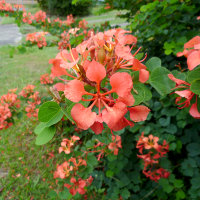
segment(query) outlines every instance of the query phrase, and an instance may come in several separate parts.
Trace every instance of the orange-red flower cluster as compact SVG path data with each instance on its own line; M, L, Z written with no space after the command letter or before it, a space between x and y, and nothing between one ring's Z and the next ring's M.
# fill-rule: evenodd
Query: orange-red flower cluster
M144 133L142 133L137 143L136 148L138 148L141 155L138 155L138 157L142 159L144 163L144 167L143 172L145 175L147 177L156 182L161 178L168 178L170 174L169 172L159 166L159 158L164 157L164 156L169 150L169 146L165 140L164 140L162 145L158 144L159 138L152 135L147 136L149 137L144 137ZM146 153L143 152L145 151Z
M12 117L13 115L16 111L16 109L20 108L20 101L18 97L15 93L17 89L12 89L14 90L11 90L6 94L2 96L1 95L0 102L0 130L5 129L6 129L12 125Z
M91 184L93 180L93 179L91 175L89 178L85 180L81 178L80 177L77 181L77 179L73 177L70 180L71 185L69 184L64 184L65 187L67 187L72 195L76 195L77 192L82 195L85 194L86 191L85 188L86 187L90 185L91 185Z
M118 155L119 148L122 148L121 141L121 137L117 135L115 136L116 135L112 135L112 144L111 142L108 146L108 150L109 149L114 152L114 155Z
M14 11L12 5L10 3L6 3L5 0L1 0L3 1L0 1L0 10L2 11L13 12Z
M36 21L37 22L43 22L44 23L46 19L46 13L44 11L40 10L41 11L36 12L34 16L34 18Z
M174 92L175 93L180 96L178 97L177 97L175 101L177 105L182 105L184 106L178 108L181 109L186 107L190 107L190 108L189 112L191 116L197 119L200 119L200 114L197 108L197 95L195 95L190 89L190 85L192 84L187 83L187 82L180 79L175 78L172 74L169 74L168 77L173 81L176 83L176 87L173 89L182 89ZM194 98L196 98L196 102L195 103L191 105L191 100Z
M31 95L30 95L28 99L29 99L28 103L27 101L28 105L25 109L26 113L27 111L27 116L30 118L36 118L38 117L38 113L39 109L37 108L37 104L38 106L41 102L39 95L39 92L35 91L37 92L35 92Z
M87 40L82 43L75 48L61 51L56 57L56 58L49 61L53 64L52 71L52 76L57 77L65 82L56 84L55 87L58 91L63 91L66 98L76 103L78 103L71 109L71 114L78 127L84 130L91 128L97 135L103 131L103 122L107 124L109 128L115 131L120 130L129 125L133 127L133 122L145 121L150 110L145 106L141 105L137 106L133 106L134 102L133 96L131 92L133 88L133 83L131 75L127 72L121 72L120 69L126 69L135 71L139 71L139 81L143 83L147 81L149 77L149 73L146 68L147 67L134 57L139 50L132 54L131 51L137 40L133 35L128 34L129 32L122 29L113 29L103 33L101 32L92 36ZM91 102L88 107L84 107L79 101ZM94 93L85 89L86 84L93 88ZM127 112L129 112L132 122L124 117ZM61 78L64 75L74 79L69 81ZM98 115L93 109L95 106L98 110ZM133 47L129 47L130 43Z
M87 27L88 23L84 18L83 20L79 21L79 28L85 29L89 28Z
M65 153L66 154L70 154L71 153L71 149L74 145L75 142L81 139L79 137L74 135L75 136L72 136L70 140L68 139L63 139L62 144L61 142L61 147L59 148L59 152L60 154L63 150Z
M71 174L71 176L75 176L77 172L78 171L80 166L87 166L86 160L85 160L81 158L76 158L72 157L67 161L66 161L62 164L57 166L57 171L54 172L54 178L62 178L60 179L68 178Z
M27 116L30 118L37 118L39 109L35 107L41 103L39 95L39 92L35 91L37 92L34 91L35 86L33 85L27 85L27 86L23 88L23 89L19 94L20 96L24 96L23 97L28 99L27 104L28 102L28 104L25 109L26 113L27 111Z
M185 43L184 47L184 51L182 52L177 53L178 58L179 57L184 56L187 58L187 63L189 71L190 70L192 70L199 65L200 65L200 36L196 36L186 43Z
M58 44L58 48L59 50L66 49L68 48L69 44L70 35L69 32L64 31L61 35L61 39Z
M33 17L29 11L29 13L25 12L23 12L23 20L21 20L25 23L32 24L33 19L34 21L34 15Z
M34 93L34 89L36 87L33 85L27 85L27 86L23 88L23 90L18 94L26 98L27 97L33 94Z
M29 41L33 44L37 44L38 47L41 48L44 46L47 46L47 44L45 36L46 34L47 36L48 32L34 32L36 33L31 33L27 34L26 39L26 41Z
M47 72L46 74L41 75L40 80L41 84L45 84L43 85L49 84L53 84L53 78L51 76L51 74L50 76Z

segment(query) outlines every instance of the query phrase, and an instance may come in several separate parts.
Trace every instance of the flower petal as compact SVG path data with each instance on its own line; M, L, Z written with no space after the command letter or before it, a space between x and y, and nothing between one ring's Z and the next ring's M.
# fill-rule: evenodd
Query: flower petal
M53 86L55 87L57 91L64 91L65 89L66 84L61 83L57 83Z
M196 44L200 43L200 36L197 36L193 38L186 43L184 45L184 49L189 48L193 48L195 44Z
M84 94L87 92L85 91L83 82L82 82L78 80L75 79L69 82L69 83L65 85L65 88L64 93L66 98L74 102L79 102Z
M191 92L188 88L187 90L179 91L175 91L175 93L182 97L187 98L185 99L190 99L193 94L193 92Z
M174 74L168 74L168 77L177 84L175 85L178 86L182 84L189 85L190 85L190 84L180 79L175 78L173 75Z
M145 83L149 78L149 71L145 70L146 69L141 69L139 72L139 80L141 83Z
M122 102L128 106L133 106L133 105L135 102L135 100L132 94L130 93L128 94L127 95L123 97L119 97L118 100L118 101Z
M127 126L129 126L133 127L134 125L134 123L130 121L128 121L124 116L121 120L120 118L119 124L118 122L112 129L113 131L117 131L121 130Z
M51 74L53 78L56 77L58 77L64 75L68 75L67 71L66 70L66 69L60 67L61 61L60 59L51 59L50 58L49 63L54 65L53 66L51 69Z
M72 109L71 111L71 115L74 120L79 128L84 129L82 130L87 130L89 128L94 124L96 117L96 113L91 111L91 109L90 108L86 108L81 104L76 104Z
M145 121L150 111L150 109L148 107L141 105L137 106L131 108L128 108L128 109L130 112L130 117L132 121L136 122Z
M197 108L197 103L194 103L191 107L189 111L190 115L195 118L198 119L200 119L200 114Z
M116 125L126 113L127 112L127 108L125 104L121 102L117 102L113 107L109 107L107 106L102 112L102 118L104 122L108 125L108 127L112 129L112 128L116 126Z
M190 70L192 70L199 65L200 65L200 50L198 51L194 51L188 55L187 62L189 71Z
M103 127L103 123L97 122L96 122L90 127L94 132L94 133L98 135L99 134L101 134L104 128Z
M70 69L75 65L78 63L79 59L78 54L75 48L74 49L73 48L69 54L66 50L64 50L57 54L56 59L60 59L61 61L61 67L68 69Z
M87 78L91 81L93 81L97 83L100 83L103 78L105 78L106 74L106 72L105 67L101 64L97 62L94 59L88 66L86 73Z
M124 72L118 72L114 74L113 74L110 79L110 83L112 87L112 90L117 93L120 97L124 97L128 95L133 87L133 84L131 76L128 73Z

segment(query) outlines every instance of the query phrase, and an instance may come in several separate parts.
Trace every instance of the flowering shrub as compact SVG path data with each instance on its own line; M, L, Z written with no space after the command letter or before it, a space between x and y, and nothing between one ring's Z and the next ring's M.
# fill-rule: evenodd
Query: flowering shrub
M36 107L41 103L39 95L39 92L35 92L34 90L35 86L33 85L26 85L28 86L24 87L22 91L17 94L17 87L16 89L12 89L6 94L1 96L0 101L0 130L6 129L13 125L16 117L21 113L25 111L27 117L34 119L37 119L38 110L40 110ZM24 103L22 108L22 106L22 102L26 103L25 104L24 106Z
M27 34L26 39L26 41L30 41L32 45L33 44L37 44L38 48L42 48L43 46L47 46L47 44L45 36L46 34L47 36L48 32L34 32L36 33L31 33Z

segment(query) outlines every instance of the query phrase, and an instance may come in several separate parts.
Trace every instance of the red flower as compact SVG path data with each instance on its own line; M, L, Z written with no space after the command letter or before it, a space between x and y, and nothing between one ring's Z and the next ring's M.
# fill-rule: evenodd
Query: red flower
M70 181L72 184L73 185L68 184L64 184L64 186L68 188L70 192L73 196L76 195L77 192L82 195L82 194L86 194L84 193L86 192L84 188L86 185L86 181L80 178L77 180L76 179L72 177L70 180Z
M121 137L117 135L116 136L112 135L112 140L113 142L108 145L108 149L112 150L114 153L114 155L118 155L119 148L122 148L121 143Z
M195 68L199 65L200 65L200 36L196 36L186 43L185 43L184 47L184 51L182 52L177 53L178 58L179 57L184 55L187 59L188 68L189 70L193 70Z
M183 89L181 88L185 89L183 90L173 92L180 96L176 98L175 103L178 105L184 105L181 107L179 107L179 109L186 108L184 107L189 107L191 103L190 103L194 96L196 96L196 101L195 103L191 105L190 110L189 112L191 116L197 119L199 119L200 118L200 114L197 108L197 95L194 94L190 89L190 84L182 80L178 79L177 79L171 74L169 74L168 77L173 81L176 83L176 87L173 89ZM179 103L182 99L184 99L186 100L180 103Z
M149 137L144 137L144 133L142 133L137 143L136 148L138 148L141 155L138 155L138 157L142 159L144 163L144 167L143 172L146 176L152 180L157 182L160 178L169 178L167 177L171 174L169 172L164 169L159 167L159 161L158 159L162 157L167 153L169 149L169 145L167 144L165 140L164 140L162 145L160 145L158 144L159 138L152 135L147 136ZM143 150L147 151L149 153L144 154Z

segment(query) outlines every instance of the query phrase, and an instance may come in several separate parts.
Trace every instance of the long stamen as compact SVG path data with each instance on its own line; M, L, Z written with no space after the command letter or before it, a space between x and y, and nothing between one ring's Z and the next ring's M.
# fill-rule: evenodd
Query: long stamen
M70 81L68 80L63 79L59 77L57 78L65 82L66 82Z
M139 61L142 62L147 58L147 53L146 53L144 58L141 60Z
M138 47L140 48L133 54L133 57L139 52L142 47Z
M105 93L99 95L104 96L110 94L114 92L115 91L111 90Z
M96 103L97 99L89 106L90 109L94 108L93 107Z
M100 99L98 97L98 103L99 115L101 114L101 108Z

